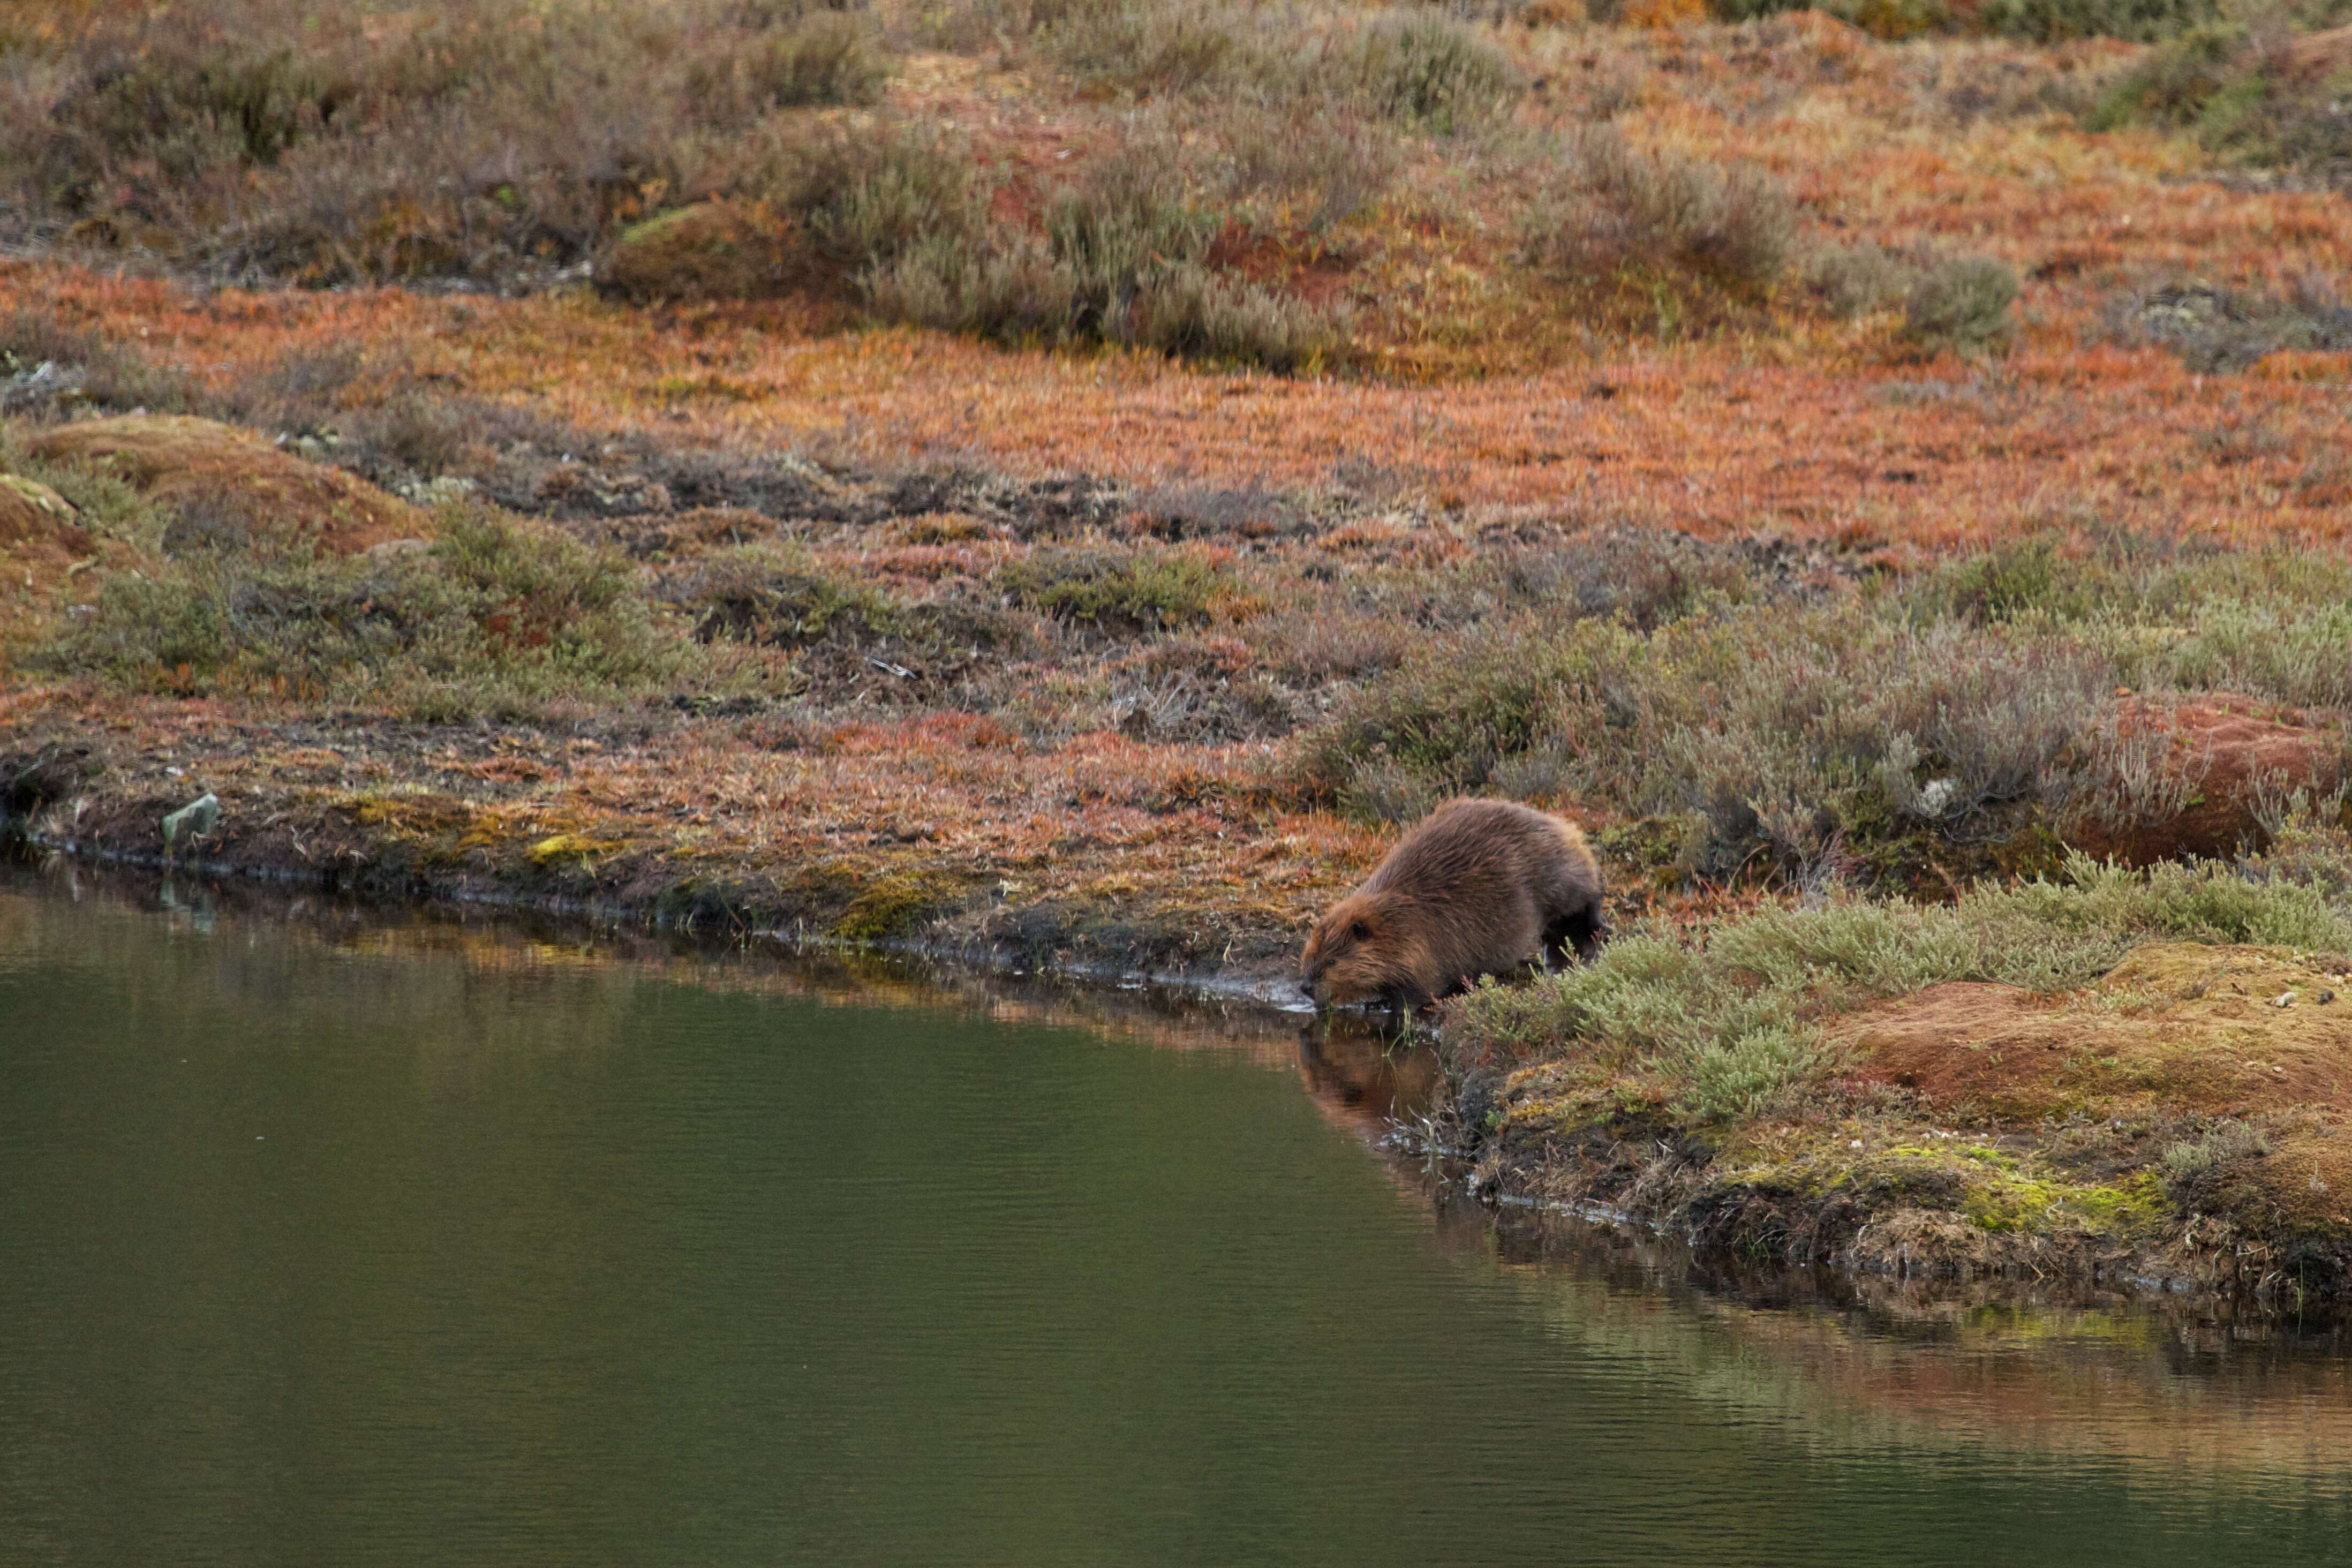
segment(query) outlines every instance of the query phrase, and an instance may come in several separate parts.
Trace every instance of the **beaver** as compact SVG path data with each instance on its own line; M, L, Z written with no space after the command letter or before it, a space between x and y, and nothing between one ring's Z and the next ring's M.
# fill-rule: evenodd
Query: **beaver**
M1579 829L1563 820L1511 801L1467 798L1444 804L1408 833L1366 882L1329 909L1308 937L1301 960L1301 984L1319 1004L1383 999L1394 1006L1419 1007L1488 974L1507 973L1538 953L1592 957L1604 932L1600 868Z

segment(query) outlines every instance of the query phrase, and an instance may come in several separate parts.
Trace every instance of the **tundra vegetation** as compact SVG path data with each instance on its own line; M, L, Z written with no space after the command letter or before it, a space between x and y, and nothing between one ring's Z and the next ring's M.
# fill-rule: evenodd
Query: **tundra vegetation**
M1548 0L1443 8L1313 0L961 0L929 7L742 0L490 0L422 8L334 0L36 1L0 26L0 809L39 842L157 854L160 815L210 789L224 809L195 855L387 888L592 900L701 922L1161 967L1280 969L1310 917L1433 802L1470 790L1572 814L1607 856L1619 937L1593 967L1476 991L1445 1015L1456 1142L1506 1191L1618 1205L1752 1251L1895 1267L2160 1267L2273 1295L2352 1285L2352 1117L2335 1023L2352 1018L2352 844L2344 812L2352 637L2341 393L2352 358L2344 118L2352 40L2325 4L2251 12L2196 0L1872 1L1799 13L1733 0Z

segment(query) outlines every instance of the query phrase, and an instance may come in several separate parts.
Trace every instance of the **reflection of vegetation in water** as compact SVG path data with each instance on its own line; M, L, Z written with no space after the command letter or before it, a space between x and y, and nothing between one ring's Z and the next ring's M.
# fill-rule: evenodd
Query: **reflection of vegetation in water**
M2125 1305L2086 1307L1901 1296L1906 1287L1881 1281L1885 1300L1870 1310L1782 1301L1761 1307L1716 1294L1659 1289L1682 1258L1623 1240L1579 1236L1570 1245L1583 1265L1519 1264L1496 1272L1553 1334L1629 1374L1670 1386L1741 1425L1769 1425L1779 1440L1829 1457L1883 1454L1890 1448L2101 1457L2148 1479L2304 1477L2340 1480L2342 1455L2352 1443L2352 1360L2344 1355L2347 1329L2312 1338L2292 1323L2231 1325ZM1629 1287L1621 1274L1629 1255L1642 1258L1643 1284Z

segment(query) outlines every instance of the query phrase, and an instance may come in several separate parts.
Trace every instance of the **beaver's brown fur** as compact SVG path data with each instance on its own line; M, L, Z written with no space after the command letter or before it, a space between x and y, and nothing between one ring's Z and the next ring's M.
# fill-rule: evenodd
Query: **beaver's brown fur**
M1568 822L1513 802L1461 798L1440 806L1405 836L1369 879L1328 910L1310 934L1302 956L1301 981L1318 1004L1381 1000L1415 1007L1465 987L1482 975L1507 973L1538 952L1591 958L1603 932L1601 871L1580 831Z

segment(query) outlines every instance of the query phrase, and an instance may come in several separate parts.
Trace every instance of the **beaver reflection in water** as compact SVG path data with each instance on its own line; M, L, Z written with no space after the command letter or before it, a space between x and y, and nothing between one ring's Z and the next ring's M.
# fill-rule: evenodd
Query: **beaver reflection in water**
M1322 1005L1378 1000L1414 1008L1465 987L1483 975L1507 973L1536 955L1592 957L1603 933L1600 868L1578 828L1560 819L1513 802L1463 798L1439 807L1406 835L1368 880L1328 910L1309 935L1301 960L1301 984Z

